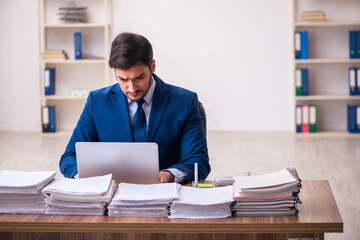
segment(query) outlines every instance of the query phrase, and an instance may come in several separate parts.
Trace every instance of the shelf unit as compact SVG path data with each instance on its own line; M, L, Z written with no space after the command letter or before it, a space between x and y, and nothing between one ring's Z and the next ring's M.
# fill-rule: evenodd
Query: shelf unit
M347 132L347 112L346 105L352 103L360 103L360 96L350 96L348 82L348 68L354 66L360 67L360 59L349 59L349 30L360 30L360 0L351 0L344 2L333 0L321 1L323 0L293 0L293 38L295 31L307 30L309 35L308 41L309 47L309 59L295 59L295 45L293 49L294 57L293 66L293 81L294 107L298 104L317 104L317 132L309 134L298 133L297 136L343 136L345 135L360 136L356 134L351 134ZM295 96L295 69L299 67L304 67L309 69L309 96ZM317 11L319 10L324 11L326 19L325 23L304 23L300 22L300 16L303 11ZM294 132L296 132L296 114L294 110Z
M39 21L38 25L39 33L39 75L40 97L40 107L47 105L55 105L56 109L56 135L67 133L73 130L79 118L87 97L85 93L80 96L72 93L77 92L87 93L92 90L113 84L108 65L108 58L110 50L111 32L111 0L75 0L76 6L86 6L87 19L86 23L64 23L59 20L58 12L58 8L66 6L70 2L59 0L38 0L39 14ZM44 68L55 68L55 95L45 95L44 88ZM70 59L64 60L43 60L42 55L45 50L64 50ZM83 59L75 60L74 53L74 32L82 32L82 49ZM41 123L40 129L42 129L42 120Z

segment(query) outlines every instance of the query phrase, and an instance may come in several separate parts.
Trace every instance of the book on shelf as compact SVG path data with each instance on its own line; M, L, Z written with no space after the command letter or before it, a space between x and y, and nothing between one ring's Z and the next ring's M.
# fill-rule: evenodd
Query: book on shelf
M82 33L80 32L75 32L74 35L74 43L75 55L75 59L78 59L76 60L82 59Z
M360 31L355 30L351 30L350 32L349 30L349 58L353 59L357 58L360 58Z
M56 121L55 106L50 106L46 105L42 107L42 132L46 133L47 132L56 132Z
M313 133L317 132L317 106L313 104L297 104L296 107L295 111L296 117L296 132L299 133Z
M42 55L43 60L66 60L69 58L64 50L45 50Z
M55 68L45 68L44 71L44 94L47 95L51 95L55 94Z
M349 134L350 133L360 133L360 105L349 105L347 106L348 116L347 120L348 122L348 126L347 126Z
M308 59L308 32L305 30L301 31L296 31L295 34L295 58L298 59Z
M325 15L323 11L304 11L301 15L301 22L306 23L314 23L325 22Z
M295 84L296 90L295 88L296 94L296 96L307 96L309 91L309 82L308 84L309 78L308 69L306 68L296 68L295 73Z

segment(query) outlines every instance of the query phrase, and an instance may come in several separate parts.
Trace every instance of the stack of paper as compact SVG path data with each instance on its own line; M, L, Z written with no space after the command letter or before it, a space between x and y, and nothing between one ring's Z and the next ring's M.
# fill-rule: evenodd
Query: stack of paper
M295 169L288 168L283 170L262 175L243 177L234 177L235 181L234 186L234 193L233 198L237 202L232 206L233 216L262 215L295 215L299 213L296 207L296 203L301 203L298 196L301 186L301 181Z
M170 209L170 218L198 218L196 219L205 218L226 218L231 216L230 206L233 201L232 197L233 187L229 186L212 188L197 188L182 186L179 191L180 199L174 201Z
M43 56L43 60L64 60L68 59L68 57L65 51L63 50L45 50L42 55Z
M173 201L179 197L178 192L180 185L176 183L150 184L140 184L120 183L115 195L108 208L109 212L108 213L109 216L135 216L160 217L164 217L168 216L169 212L169 207Z
M47 197L45 198L46 204L46 214L58 214L81 215L101 215L105 214L107 206L114 194L116 188L116 184L112 177L112 173L107 175L87 178L73 179L65 178L55 179L53 183L44 188L42 192Z
M53 180L56 173L53 171L19 171L3 170L0 174L0 213L45 213L45 204L44 197L41 192L42 188L43 188Z
M325 15L323 11L304 11L301 15L301 22L308 23L314 23L325 22Z

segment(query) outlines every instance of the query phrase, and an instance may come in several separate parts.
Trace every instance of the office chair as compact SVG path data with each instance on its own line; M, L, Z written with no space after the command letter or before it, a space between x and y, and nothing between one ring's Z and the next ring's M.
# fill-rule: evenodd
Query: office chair
M205 136L207 131L206 130L207 126L206 121L206 113L203 105L199 100L199 108L201 116L203 120L203 124L205 133Z

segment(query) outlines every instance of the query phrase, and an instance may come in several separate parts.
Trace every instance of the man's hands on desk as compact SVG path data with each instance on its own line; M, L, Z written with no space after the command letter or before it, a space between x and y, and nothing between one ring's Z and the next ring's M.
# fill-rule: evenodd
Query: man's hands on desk
M159 182L159 183L163 183L174 182L175 176L171 173L168 171L160 171L158 176Z

